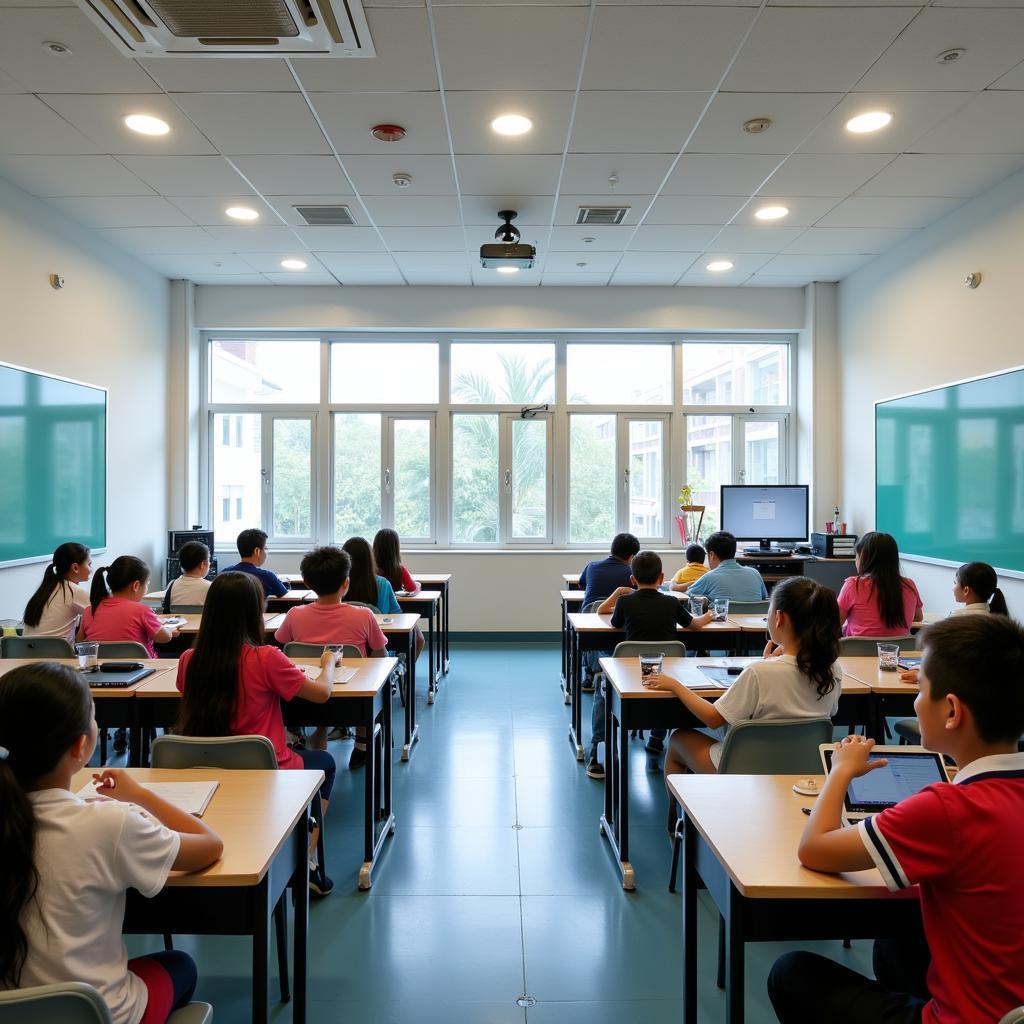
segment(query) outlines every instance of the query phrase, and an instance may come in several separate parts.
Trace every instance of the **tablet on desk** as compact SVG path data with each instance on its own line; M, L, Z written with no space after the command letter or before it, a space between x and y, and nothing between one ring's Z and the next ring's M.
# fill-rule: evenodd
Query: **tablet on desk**
M846 823L854 823L879 812L915 794L929 784L948 781L941 755L921 747L907 746L876 746L871 751L872 759L885 758L888 762L886 767L872 770L867 774L852 780L846 793L843 818ZM835 744L824 744L819 747L825 774L830 771Z

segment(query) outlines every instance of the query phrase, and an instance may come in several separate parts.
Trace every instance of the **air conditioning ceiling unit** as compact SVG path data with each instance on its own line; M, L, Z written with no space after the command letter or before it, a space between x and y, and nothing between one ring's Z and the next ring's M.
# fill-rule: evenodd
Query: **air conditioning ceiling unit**
M374 57L375 52L360 0L75 0L78 5L122 51L131 56L165 57L228 56L335 56Z

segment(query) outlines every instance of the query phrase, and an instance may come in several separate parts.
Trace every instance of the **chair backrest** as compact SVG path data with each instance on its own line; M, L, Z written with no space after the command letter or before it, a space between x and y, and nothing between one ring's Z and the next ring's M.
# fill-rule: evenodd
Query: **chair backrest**
M0 652L3 658L73 658L75 654L74 648L69 641L61 637L41 637L5 636L0 641Z
M345 600L344 603L350 606L367 608L376 614L381 614L380 610L376 605L353 600Z
M111 1024L111 1014L101 995L92 986L78 982L67 982L41 986L0 991L0 1023L5 1024Z
M122 658L140 658L145 659L151 657L145 646L139 642L127 641L114 642L110 641L99 642L98 657L103 658L111 658L115 659Z
M283 650L285 655L290 658L320 658L325 650L325 644L313 644L294 641L285 644ZM342 657L347 658L359 658L363 656L360 648L352 644L343 644Z
M766 600L756 601L729 601L729 613L739 615L754 615L767 613L770 601Z
M612 655L617 658L624 657L637 657L648 654L661 654L666 657L686 657L686 647L682 641L673 640L671 641L624 641L617 644Z
M819 745L832 741L832 720L827 718L744 721L730 727L724 743L718 769L720 774L801 774L816 775L822 772Z
M1024 1024L1024 1005L1009 1011L997 1024Z
M597 609L603 602L603 600L596 600L587 603L581 606L581 612L586 613L595 613Z
M204 606L200 604L173 604L169 610L169 614L202 614Z
M839 643L841 656L877 656L877 644L881 642L898 644L900 651L913 651L917 649L917 639L910 635L902 637L881 637L867 636L845 637L841 638Z
M277 768L277 760L273 745L267 737L256 735L217 737L191 737L171 735L164 735L154 739L151 748L151 763L153 768L178 769L209 767L231 770L264 770Z

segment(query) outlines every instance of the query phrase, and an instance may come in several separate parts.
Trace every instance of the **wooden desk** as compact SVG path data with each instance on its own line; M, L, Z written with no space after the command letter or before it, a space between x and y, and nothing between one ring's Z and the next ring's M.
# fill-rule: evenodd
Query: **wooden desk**
M419 616L413 612L394 615L374 615L385 637L389 651L405 654L406 662L405 736L402 751L402 760L407 761L411 757L413 745L418 741L418 726L416 722L416 679L415 628L418 622Z
M582 607L585 591L574 589L564 589L559 592L561 612L561 666L560 687L562 691L564 703L568 704L571 700L571 689L568 678L570 661L569 656L570 636L568 618L569 613L579 613Z
M442 592L437 590L422 590L414 594L396 594L396 598L404 613L412 613L421 618L426 618L428 623L428 664L429 668L428 703L433 703L442 672L443 656L443 641L440 634Z
M578 586L582 573L563 573L561 578L565 587L569 589L578 589Z
M454 574L448 573L423 573L412 574L414 580L426 589L439 591L441 595L441 602L439 610L440 636L440 665L442 673L446 675L450 667L450 649L449 645L450 629L449 613L450 609L450 585Z
M697 903L699 887L706 887L725 922L726 1021L730 1024L743 1024L745 942L752 941L784 941L899 935L920 924L920 912L915 890L890 894L875 869L838 875L821 874L802 868L795 854L806 820L800 809L813 801L791 792L797 776L670 775L669 789L681 806L684 820L683 859L683 1023L697 1024Z
M845 672L869 685L872 692L872 717L866 732L879 743L884 743L886 736L886 718L891 717L916 717L914 702L920 689L916 682L908 683L901 680L899 671L881 671L877 657L857 657L844 657L839 660Z
M233 771L205 768L185 770L132 769L132 775L141 782L217 779L219 783L203 818L224 840L223 858L203 871L190 874L173 871L164 889L152 899L142 898L136 890L128 890L123 931L132 934L176 934L249 935L252 939L252 1019L259 1024L268 1021L271 930L273 909L289 885L294 900L292 1020L298 1024L306 1020L307 975L309 818L310 804L324 777L320 771ZM71 789L75 792L88 782L93 771L87 768L73 776Z

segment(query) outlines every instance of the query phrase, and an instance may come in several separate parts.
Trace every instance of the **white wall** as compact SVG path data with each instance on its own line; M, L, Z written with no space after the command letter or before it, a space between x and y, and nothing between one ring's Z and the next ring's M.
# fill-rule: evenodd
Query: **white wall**
M76 227L42 203L0 181L0 305L5 319L0 338L0 360L108 387L108 557L130 552L151 561L163 557L162 535L167 525L167 389L169 329L169 284L166 279ZM41 564L0 569L0 617L20 618L27 598L38 584L43 570ZM53 291L48 280L50 272L60 273L67 281L62 291Z
M956 210L936 224L842 282L839 289L839 322L842 411L843 508L852 529L859 533L873 528L874 500L873 402L898 394L1024 364L1020 308L1021 285L1024 272L1024 173L1020 173ZM903 570L919 583L927 610L939 611L952 608L950 568L907 561ZM1024 618L1024 580L1001 580L1012 613ZM983 274L982 286L972 291L963 286L964 277L975 270Z

